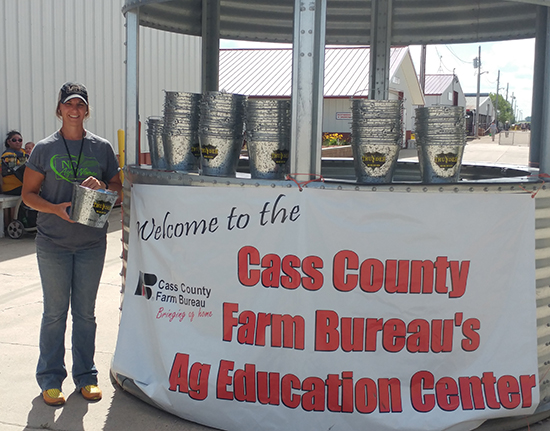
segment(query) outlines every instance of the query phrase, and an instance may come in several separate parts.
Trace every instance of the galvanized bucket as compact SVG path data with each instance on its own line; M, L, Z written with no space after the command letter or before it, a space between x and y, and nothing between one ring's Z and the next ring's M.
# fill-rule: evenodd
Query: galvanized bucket
M70 218L75 222L89 226L98 228L102 228L105 224L114 205L118 198L118 193L107 190L95 190L82 186L77 183L73 183L73 191Z
M357 183L391 183L393 174L396 166L403 138L402 127L402 115L403 105L401 100L374 100L352 99L352 138L351 142Z
M219 92L208 92L203 94L200 104L199 139L200 146L201 174L212 176L235 176L241 150L243 145L246 96Z
M426 183L447 183L458 182L466 140L465 112L463 107L449 106L436 106L416 108L415 131L418 155L422 181Z
M290 128L291 121L290 110L291 105L289 100L248 100L246 115L246 141L248 148L251 177L261 179L284 179L289 172Z
M198 134L201 95L194 93L172 92L165 92L164 116L164 125L162 133L162 138L167 166L170 170L189 172L198 171L200 160L200 150Z
M431 123L438 122L442 122L446 123L453 122L460 122L465 119L465 111L463 107L457 106L451 106L439 105L441 106L420 107L415 110L416 118L422 122L427 121Z
M147 126L147 134L151 160L152 169L166 169L167 165L164 152L164 145L162 139L163 118L159 117L148 117L146 122Z
M418 146L418 155L422 180L424 183L450 183L458 181L460 172L465 145L461 144L450 144L442 143L438 144Z
M352 145L352 149L353 153L355 170L358 183L364 184L371 183L391 183L394 170L397 162L400 146L395 144L386 144L376 143L372 145L364 143L360 145Z

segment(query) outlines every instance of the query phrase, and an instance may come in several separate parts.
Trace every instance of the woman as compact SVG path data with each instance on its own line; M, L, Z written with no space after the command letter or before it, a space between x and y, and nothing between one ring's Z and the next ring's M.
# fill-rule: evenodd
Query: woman
M96 326L94 308L105 256L107 226L97 228L71 222L68 212L72 200L73 181L92 189L108 189L120 193L122 188L118 172L118 162L109 142L85 130L83 121L89 117L88 93L84 85L76 83L65 83L60 90L57 105L57 115L62 121L62 129L36 144L27 163L22 194L25 203L38 211L36 244L39 269L42 284L44 308L40 333L40 353L36 375L45 403L51 405L64 405L65 398L62 392L62 383L67 375L64 362L65 347L64 340L69 302L71 306L72 322L72 376L77 390L88 400L99 400L103 394L97 385L97 372L94 361Z
M27 160L24 150L22 150L22 144L23 140L21 135L17 130L13 130L8 133L5 142L6 149L2 154L1 158L2 172L2 193L12 195L21 195L24 166Z

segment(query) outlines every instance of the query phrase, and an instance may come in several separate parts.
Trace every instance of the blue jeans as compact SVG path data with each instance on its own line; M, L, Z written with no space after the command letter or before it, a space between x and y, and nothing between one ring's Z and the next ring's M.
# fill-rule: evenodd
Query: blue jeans
M94 361L96 326L94 310L96 298L105 258L106 244L83 250L72 251L67 249L56 249L44 248L37 245L37 256L42 285L44 310L42 317L39 346L40 354L36 374L37 381L42 390L61 387L63 381L67 376L64 360L65 350L65 335L69 305L70 303L72 318L72 354L73 360L72 375L77 391L87 385L97 385L97 371Z

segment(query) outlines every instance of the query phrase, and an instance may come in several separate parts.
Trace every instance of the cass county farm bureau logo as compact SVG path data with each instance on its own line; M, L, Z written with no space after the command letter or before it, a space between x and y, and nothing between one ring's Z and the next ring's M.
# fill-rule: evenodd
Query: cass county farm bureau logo
M137 288L136 287L135 295L144 297L148 300L152 300L161 302L200 307L204 308L206 305L206 300L201 298L198 299L186 297L185 294L195 296L203 297L207 299L210 297L212 289L205 287L200 287L188 286L183 282L179 284L175 283L169 283L162 279L158 281L158 277L154 274L150 273L144 273L140 271ZM153 287L158 287L153 298Z
M138 285L134 295L142 296L146 297L149 301L152 295L152 291L151 287L155 285L157 281L157 276L154 274L144 273L140 271L139 276Z

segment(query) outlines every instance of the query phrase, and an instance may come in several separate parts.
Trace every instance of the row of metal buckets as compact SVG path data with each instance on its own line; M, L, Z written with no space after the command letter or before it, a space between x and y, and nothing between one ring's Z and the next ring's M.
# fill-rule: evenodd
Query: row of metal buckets
M356 177L359 183L391 183L403 141L403 105L401 100L374 100L354 99L352 103L352 147ZM464 108L455 106L436 106L432 107L420 107L415 110L415 136L422 182L427 183L446 183L458 181L466 139L466 123Z
M201 94L175 92L165 92L164 117L150 117L147 121L147 132L153 168L189 172L199 172L203 175L218 176L235 176L243 142L247 144L251 177L261 179L283 179L289 173L290 127L290 100L250 100L244 95L216 92ZM403 101L352 99L352 147L357 183L391 183L403 137ZM458 182L466 135L464 108L459 107L438 106L416 109L416 138L422 181L428 183Z
M219 92L208 92L203 95L191 93L165 92L164 117L150 117L147 121L147 132L152 164L152 168L189 172L199 171L202 175L219 176L235 176L240 155L245 139L249 155L250 169L252 178L283 179L288 172L289 163L290 129L290 100L254 100L242 95Z

